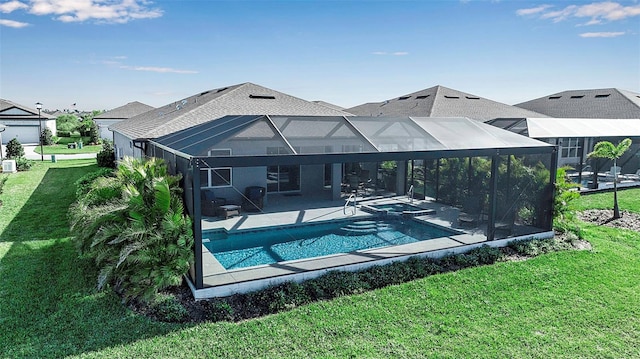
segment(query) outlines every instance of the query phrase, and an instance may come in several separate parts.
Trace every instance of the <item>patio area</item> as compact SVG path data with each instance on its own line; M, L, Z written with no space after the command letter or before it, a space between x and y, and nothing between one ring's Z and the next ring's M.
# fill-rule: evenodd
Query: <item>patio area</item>
M204 288L196 289L192 286L196 299L227 296L237 293L247 292L288 281L301 281L314 278L336 269L351 271L359 270L376 265L382 265L416 256L440 257L448 254L466 251L481 245L502 246L515 239L534 237L539 238L550 237L553 233L519 229L523 234L519 237L516 232L507 239L487 241L486 230L486 223L479 222L470 224L460 220L461 213L459 208L438 203L428 198L424 200L411 200L406 196L357 198L355 209L351 201L345 207L345 199L335 201L299 196L292 197L272 194L269 199L269 205L261 212L242 212L238 215L230 218L214 217L203 217L202 222L203 241L202 250L203 276ZM377 218L378 215L367 212L367 207L374 205L397 204L408 204L426 210L431 210L432 214L413 217L414 221L426 223L432 226L450 229L456 231L448 236L406 244L369 249L331 255L230 270L225 269L205 246L211 234L222 230L230 232L247 232L267 227L274 228L353 219Z

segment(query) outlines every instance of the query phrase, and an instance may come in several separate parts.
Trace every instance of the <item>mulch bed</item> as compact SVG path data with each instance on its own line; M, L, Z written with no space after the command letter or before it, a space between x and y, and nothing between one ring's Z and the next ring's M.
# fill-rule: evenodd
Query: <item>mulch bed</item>
M613 210L593 210L588 210L577 213L577 217L581 220L599 225L603 225L611 227L631 230L640 232L640 214L628 212L629 211L621 211L622 218L613 220Z

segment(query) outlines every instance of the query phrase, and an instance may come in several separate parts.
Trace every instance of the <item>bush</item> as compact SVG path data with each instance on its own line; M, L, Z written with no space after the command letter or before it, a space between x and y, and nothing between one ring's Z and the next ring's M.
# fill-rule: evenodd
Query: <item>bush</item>
M57 129L57 136L60 137L70 137L71 134L70 131L60 130L62 129Z
M111 168L116 168L115 153L114 147L112 141L105 140L103 144L102 149L96 156L98 166L102 167Z
M40 136L40 140L43 145L50 145L54 144L53 135L50 129L49 128L45 128L41 133Z
M97 170L86 174L80 178L75 182L76 190L76 198L80 198L85 195L89 193L92 184L97 178L102 177L116 177L114 170L106 168L101 168Z
M93 121L91 121L90 124L89 130L87 136L89 136L89 143L94 144L99 144L101 140L101 139L99 135L99 129L97 124Z
M6 155L7 159L17 159L23 157L24 157L25 153L23 147L17 138L13 138L7 143L6 148Z
M92 189L96 182L102 180L104 185L94 186L104 192L89 190L72 206L70 214L71 231L75 236L75 241L82 254L93 259L98 269L98 290L111 286L127 300L138 300L150 303L158 292L170 286L179 285L193 262L193 236L190 217L184 215L179 184L180 177L170 175L163 160L155 158L143 160L126 157L121 163L115 180L99 179L91 184ZM123 196L112 196L119 193Z
M162 321L169 322L183 322L189 320L189 313L179 301L172 295L162 294L158 294L153 300L149 306L150 314Z
M26 171L30 170L33 165L33 161L29 160L24 157L20 157L16 159L16 166L18 171Z

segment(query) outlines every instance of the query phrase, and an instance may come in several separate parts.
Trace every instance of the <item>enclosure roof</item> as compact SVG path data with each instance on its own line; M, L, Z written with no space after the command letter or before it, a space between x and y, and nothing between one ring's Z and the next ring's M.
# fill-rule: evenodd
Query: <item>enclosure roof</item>
M640 136L640 119L607 119L575 118L525 118L523 119L497 119L490 122L492 125L533 138L591 137L631 137Z
M552 147L551 145L466 118L375 117L343 116L226 116L151 141L190 156L206 156L209 150L217 148L225 148L232 143L254 148L254 152L235 153L231 156L254 156L267 154L259 141L266 140L279 143L287 152L281 154L348 153L358 152L367 153L459 150ZM313 147L312 143L322 144Z

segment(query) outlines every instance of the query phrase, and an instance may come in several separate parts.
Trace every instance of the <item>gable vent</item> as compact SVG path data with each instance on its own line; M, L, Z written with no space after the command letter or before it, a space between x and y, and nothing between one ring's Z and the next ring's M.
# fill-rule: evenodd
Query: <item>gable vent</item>
M431 95L420 95L422 96L417 96L416 99L425 99L429 97Z
M570 98L575 99L582 98L585 96L583 95L573 95L575 96L570 96Z
M457 96L450 96L446 95L443 97L450 99L458 99L461 97Z
M596 93L595 98L605 98L611 95L609 94L597 94Z
M255 99L275 99L275 96L271 95L256 95L250 94L249 97Z
M410 98L412 96L401 96L403 97L399 97L398 100L405 100Z
M481 99L479 97L471 96L465 96L466 99L470 99L477 100Z
M551 96L547 99L553 100L555 99L559 99L562 97L560 96Z

